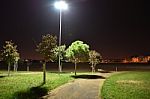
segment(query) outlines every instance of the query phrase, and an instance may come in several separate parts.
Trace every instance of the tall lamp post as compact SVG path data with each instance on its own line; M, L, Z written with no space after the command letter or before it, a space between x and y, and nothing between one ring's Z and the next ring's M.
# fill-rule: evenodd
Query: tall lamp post
M67 10L68 8L68 6L66 2L62 0L58 1L54 3L55 8L59 10L59 71L62 72L61 59L60 49L61 43L62 27L62 12L63 10Z

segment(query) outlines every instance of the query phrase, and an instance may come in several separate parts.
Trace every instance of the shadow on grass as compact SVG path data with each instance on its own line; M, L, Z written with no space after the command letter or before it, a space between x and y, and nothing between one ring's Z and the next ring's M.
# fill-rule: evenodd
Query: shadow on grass
M113 73L110 71L102 70L104 71L98 71L101 73Z
M7 76L0 76L0 78L9 77Z
M47 94L48 93L48 89L46 87L42 87L44 84L43 83L39 86L30 88L30 89L26 91L16 92L14 95L14 99L41 99L39 98Z
M57 71L59 72L55 71L57 72L48 72L46 73L51 73L62 74L69 74L71 72L61 72Z
M80 78L85 79L105 79L105 77L97 75L78 75L74 76L70 76L76 79Z

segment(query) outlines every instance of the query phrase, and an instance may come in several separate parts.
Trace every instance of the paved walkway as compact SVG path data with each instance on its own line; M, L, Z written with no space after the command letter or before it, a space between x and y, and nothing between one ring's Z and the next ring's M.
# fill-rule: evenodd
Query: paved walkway
M107 77L111 74L109 73L100 73L95 75L99 78L85 79L87 78L80 78L76 79L73 81L61 86L60 87L55 89L46 96L44 96L44 99L101 99L99 98L100 96L99 97L100 92L99 91L101 87L102 86L105 79L102 77Z

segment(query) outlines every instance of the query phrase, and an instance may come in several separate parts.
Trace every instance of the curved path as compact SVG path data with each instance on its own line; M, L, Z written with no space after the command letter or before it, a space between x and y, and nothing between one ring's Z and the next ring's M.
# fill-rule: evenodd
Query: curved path
M106 76L106 78L112 74L110 73L97 73L99 74L94 74L95 77L94 78L90 78L88 75L87 79L84 74L84 77L80 77L77 79L76 79L73 81L59 87L50 92L48 95L43 97L45 99L101 99L99 97L100 92L99 91L102 86ZM94 75L90 75L91 77Z

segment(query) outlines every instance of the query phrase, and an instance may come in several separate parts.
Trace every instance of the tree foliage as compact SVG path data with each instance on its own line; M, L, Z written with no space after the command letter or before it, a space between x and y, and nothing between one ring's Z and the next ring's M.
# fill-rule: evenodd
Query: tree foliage
M95 68L98 63L100 63L100 59L102 58L100 54L101 53L96 52L95 50L91 50L90 52L89 50L89 63L91 64L92 72L95 72Z
M89 47L89 45L85 44L81 41L77 40L78 41L73 42L66 51L66 56L68 59L68 61L70 61L74 63L75 63L75 76L76 74L76 64L82 61L84 61L89 58L86 57L88 57Z
M37 46L37 47L36 51L40 53L43 57L45 61L54 61L55 57L53 50L57 45L57 37L49 34L45 35L42 36L42 40Z
M2 53L1 54L2 60L6 62L8 66L8 76L10 73L10 66L16 62L17 61L18 63L18 60L20 57L18 52L16 48L17 48L17 45L13 45L15 44L11 42L13 41L5 41L5 45L3 47Z
M58 46L53 49L54 54L56 59L54 60L58 60L59 56L60 53L60 58L62 61L65 57L65 53L66 45L60 45L62 46Z

